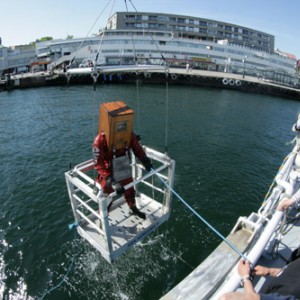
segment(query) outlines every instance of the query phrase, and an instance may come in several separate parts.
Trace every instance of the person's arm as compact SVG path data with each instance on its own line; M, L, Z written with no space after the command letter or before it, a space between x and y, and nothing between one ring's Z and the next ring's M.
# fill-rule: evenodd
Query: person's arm
M239 264L238 265L238 272L241 277L241 283L244 288L245 295L249 296L247 297L252 297L256 294L257 294L253 286L251 277L250 264L248 260L240 260ZM253 298L254 300L255 298L255 297ZM253 299L252 298L248 298L251 299Z
M252 271L252 274L256 276L269 276L276 277L279 273L281 270L281 268L270 268L258 265L257 266L256 265Z
M93 150L94 162L95 168L100 175L104 178L107 179L112 175L112 171L111 158L110 158L108 149L105 137L106 136L100 133L95 138L93 142Z
M255 290L252 283L252 279L250 275L251 274L249 261L241 259L238 265L238 266L237 270L241 278L241 284L244 288L244 292L243 293L239 291L231 292L223 294L218 300L260 300L260 296Z
M290 198L284 198L279 204L277 208L277 210L281 211L287 209L295 203L296 203L300 202L300 189Z
M134 154L144 166L149 173L153 167L151 161L146 154L136 135L133 132L131 136L131 141L130 145L134 153Z

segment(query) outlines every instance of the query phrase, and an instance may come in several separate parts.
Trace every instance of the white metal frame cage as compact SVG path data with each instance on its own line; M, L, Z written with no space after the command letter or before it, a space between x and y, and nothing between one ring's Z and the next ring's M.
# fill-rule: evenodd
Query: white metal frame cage
M136 193L136 202L139 209L147 215L145 220L139 218L131 213L129 208L123 196L118 195L114 192L108 195L103 192L99 183L95 181L94 163L92 159L82 163L76 166L65 174L69 196L77 228L78 233L99 251L108 262L112 262L132 247L138 242L150 234L169 218L171 209L172 193L169 189L173 187L175 168L175 162L166 154L161 153L150 148L144 147L148 157L152 160L154 167L150 173L146 172L143 166L137 162L134 155L131 155L132 164L131 165L133 182L125 186L125 190L134 186ZM112 201L112 203L109 213L107 208Z

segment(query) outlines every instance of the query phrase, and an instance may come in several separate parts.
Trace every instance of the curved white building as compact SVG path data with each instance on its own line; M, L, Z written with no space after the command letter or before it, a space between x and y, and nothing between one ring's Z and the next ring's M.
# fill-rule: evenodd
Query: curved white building
M172 66L183 67L188 63L192 68L258 76L271 79L280 76L286 76L296 79L296 66L297 60L295 56L282 53L278 51L274 51L275 37L263 32L233 24L211 20L179 15L148 13L133 13L117 12L110 18L106 29L100 32L98 36L80 39L52 40L36 44L36 56L33 60L48 64L48 70L59 67L72 61L73 65L78 66L84 60L90 60L95 63L103 65L131 64L145 62L155 64L167 63ZM6 58L2 58L3 63Z

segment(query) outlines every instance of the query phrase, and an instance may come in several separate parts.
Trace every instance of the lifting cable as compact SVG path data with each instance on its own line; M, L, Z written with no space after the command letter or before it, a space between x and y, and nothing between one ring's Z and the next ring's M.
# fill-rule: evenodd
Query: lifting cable
M99 73L97 69L97 63L100 51L103 41L105 34L105 27L104 30L102 32L101 39L96 53L95 58L93 62L93 66L91 76L93 79L94 92L96 90L96 86L97 80L99 76ZM106 24L107 24L111 16L112 12L113 9L115 4L115 0L113 0L113 3L109 14L108 17ZM112 0L110 0L105 7L102 12L103 12L108 5ZM98 20L97 18L96 22Z
M167 155L168 151L168 128L169 110L169 97L168 80L168 73L166 73L166 100L165 117L165 152Z
M83 44L95 25L98 21L104 12L106 8L110 3L113 0L109 0L105 7L104 8L98 16L94 22L90 29L87 33L85 37L85 38L82 39L82 41L77 49L74 54L71 60L70 61L68 66L70 66L73 62L75 59L77 53L81 48Z
M159 48L155 40L154 39L152 33L151 35L149 31L149 34L153 42L161 56L162 59L165 63L166 65L166 61L162 53L162 52ZM129 0L134 9L136 13L138 12L131 0ZM129 12L128 9L127 5L126 0L124 0L125 2L126 7L127 11L127 13ZM133 44L133 39L132 42ZM135 52L135 49L134 50Z
M133 50L134 56L135 65L136 64L138 63L136 51L133 37L133 33L131 30L131 38ZM126 8L126 12L129 13L129 12L126 0L124 0ZM131 1L130 1L135 10L136 10L136 9L132 3Z
M138 135L140 135L141 126L140 125L140 103L139 86L139 74L140 73L136 72L136 103L137 109L136 107L137 113L137 123Z
M163 183L179 200L190 210L204 223L218 236L230 247L243 259L247 259L245 255L234 245L228 240L219 232L210 224L198 213L173 189L157 174L155 173L157 176Z

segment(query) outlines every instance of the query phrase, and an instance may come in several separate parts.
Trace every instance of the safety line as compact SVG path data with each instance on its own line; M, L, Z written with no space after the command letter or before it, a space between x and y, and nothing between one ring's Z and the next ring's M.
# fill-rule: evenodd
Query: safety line
M245 255L238 249L237 249L235 245L234 245L228 240L219 232L210 224L198 213L178 194L177 194L175 190L174 190L159 176L155 173L157 176L172 193L177 196L178 199L188 208L204 223L217 235L242 258L246 260L247 259Z
M79 226L76 224L77 225L71 224L73 225L69 225L69 229L73 229L74 228L74 236L72 249L73 255L71 262L66 274L64 276L62 280L55 286L51 288L44 293L40 299L40 300L44 299L44 297L48 294L49 294L54 290L60 287L64 282L68 276L72 269L75 262L76 254L75 248L76 246L76 235L77 229L76 231L75 227Z

